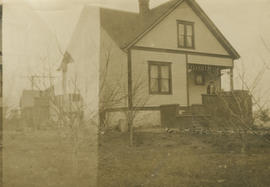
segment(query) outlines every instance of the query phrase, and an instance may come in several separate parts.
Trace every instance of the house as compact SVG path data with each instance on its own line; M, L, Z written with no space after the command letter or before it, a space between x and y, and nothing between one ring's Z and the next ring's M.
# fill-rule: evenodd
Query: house
M195 0L171 0L157 7L150 9L149 4L149 0L138 0L139 13L128 12L103 8L100 11L100 30L101 28L100 41L100 107L102 110L102 120L109 118L109 125L117 124L119 120L125 118L125 111L130 110L137 110L138 116L135 120L135 125L161 125L162 117L162 108L177 106L177 110L182 107L184 110L190 107L203 106L204 96L214 95L222 89L221 80L221 71L228 70L230 75L230 87L233 92L233 75L234 61L241 57L238 53L196 2Z

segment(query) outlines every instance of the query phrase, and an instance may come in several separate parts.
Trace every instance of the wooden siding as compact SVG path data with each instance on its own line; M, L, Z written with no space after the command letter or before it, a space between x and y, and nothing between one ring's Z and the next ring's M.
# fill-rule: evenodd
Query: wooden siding
M100 87L104 87L104 92L100 93L100 98L101 100L103 96L104 97L117 89L119 89L117 92L119 97L126 95L127 96L128 91L127 87L128 81L128 55L120 49L117 45L110 37L105 30L101 27L101 39L100 62ZM127 105L127 100L122 99L119 103L115 103L114 106L109 106L112 107L126 107ZM106 70L107 68L107 72L105 72Z
M177 103L183 105L187 105L186 77L186 59L184 54L173 54L167 53L155 52L136 50L131 50L132 66L132 76L133 84L139 80L143 80L144 85L141 85L141 90L140 94L145 97L147 101L146 106L158 106L168 104L173 104ZM166 95L149 95L148 78L148 61L156 61L171 62L172 76L172 94Z
M143 37L135 46L150 47L159 48L174 49L183 50L183 49L187 50L200 52L207 53L219 54L224 55L228 55L227 51L223 47L215 37L208 29L207 27L189 6L186 2L183 2L168 16L161 22ZM194 22L195 47L195 50L183 48L178 48L177 41L177 20L180 20Z
M233 60L229 58L218 57L214 57L198 55L189 55L189 59L188 63L194 64L211 65L218 66L233 67Z

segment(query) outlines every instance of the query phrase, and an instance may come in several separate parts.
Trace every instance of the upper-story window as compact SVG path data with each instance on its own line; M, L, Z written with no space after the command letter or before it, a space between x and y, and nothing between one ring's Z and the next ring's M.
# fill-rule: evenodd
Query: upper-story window
M183 48L189 48L193 49L195 48L194 39L194 23L192 22L183 21L177 20L177 25L178 43L178 47Z

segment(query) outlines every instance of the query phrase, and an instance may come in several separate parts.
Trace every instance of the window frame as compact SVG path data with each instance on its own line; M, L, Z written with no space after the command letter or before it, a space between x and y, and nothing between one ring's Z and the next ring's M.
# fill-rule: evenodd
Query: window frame
M195 85L199 85L200 86L205 85L205 74L202 72L195 72L194 79ZM201 76L202 78L202 83L199 83L197 80L197 76Z
M194 26L194 22L185 21L181 20L177 20L177 44L178 48L184 48L191 49L195 49L195 37ZM187 46L187 25L191 26L192 30L192 46ZM180 24L184 26L184 44L183 46L181 45L180 44L179 30L179 26Z
M172 93L172 81L171 62L157 61L148 61L148 80L149 94L154 95L171 95ZM151 86L151 67L153 66L157 66L158 68L158 92L152 91ZM161 67L164 66L168 67L168 86L168 91L164 92L165 91L161 91L161 79L162 81L161 72Z

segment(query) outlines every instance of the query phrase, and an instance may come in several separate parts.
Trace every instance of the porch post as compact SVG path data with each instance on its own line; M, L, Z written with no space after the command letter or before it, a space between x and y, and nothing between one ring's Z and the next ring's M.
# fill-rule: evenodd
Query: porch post
M233 76L233 68L230 68L230 91L233 91L234 87Z
M187 98L187 106L189 107L190 106L190 102L189 89L189 75L188 68L189 70L188 63L188 54L185 54L186 58L186 84Z
M132 71L131 56L131 50L128 50L128 109L131 110L132 110L133 106L132 90Z

